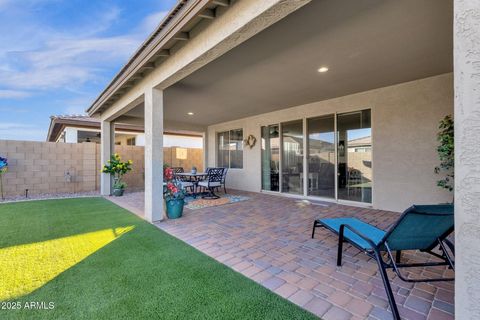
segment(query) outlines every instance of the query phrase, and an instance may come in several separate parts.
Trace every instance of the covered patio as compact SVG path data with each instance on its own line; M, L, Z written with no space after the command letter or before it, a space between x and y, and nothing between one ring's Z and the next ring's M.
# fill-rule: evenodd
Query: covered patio
M355 250L351 251L344 267L334 268L335 237L322 231L314 241L308 238L313 218L323 215L351 215L384 228L394 221L398 214L413 204L438 204L452 201L452 194L436 185L439 178L433 170L438 165L437 142L438 122L448 116L453 116L455 128L455 164L456 294L457 318L478 318L479 249L477 245L480 238L478 197L480 177L478 143L480 138L479 95L479 8L477 0L435 1L379 1L243 0L231 1L183 0L178 3L88 110L89 114L102 120L102 163L112 154L112 134L116 123L141 124L145 129L145 192L139 210L151 222L255 279L326 318L372 317L387 318L373 264ZM162 143L164 130L201 134L204 138L204 167L229 167L227 188L251 192L251 201L188 213L179 221L166 221L163 205L163 166ZM452 284L410 286L395 280L400 314L407 319L452 317ZM102 194L111 195L112 181L108 175L102 174ZM299 208L295 202L305 198L320 204ZM250 254L266 257L264 267L258 265ZM293 274L291 282L278 276L284 273Z
M159 228L180 239L298 305L325 319L391 319L384 287L378 272L376 263L357 249L350 246L345 247L343 267L336 267L336 260L338 237L323 229L317 229L315 239L310 238L313 219L324 217L356 217L386 230L398 217L397 213L322 202L312 202L309 206L294 199L250 192L234 191L232 193L249 197L247 201L195 210L185 209L184 218L154 224ZM413 284L404 282L397 278L393 272L389 273L402 319L454 319L454 284L450 282ZM122 199L113 198L116 203L142 216L143 193L133 193ZM410 269L411 276L451 275L451 271L443 267ZM406 252L402 257L410 262L424 261L426 254L414 254Z

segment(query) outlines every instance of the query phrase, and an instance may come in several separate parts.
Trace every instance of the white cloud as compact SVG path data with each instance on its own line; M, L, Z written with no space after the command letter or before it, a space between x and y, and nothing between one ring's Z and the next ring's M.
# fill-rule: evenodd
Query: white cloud
M43 137L46 139L47 131L46 129L41 129L35 126L27 124L19 123L0 123L0 139L5 140L32 140L37 141Z
M153 13L146 17L142 22L140 27L146 31L148 33L150 33L154 31L154 30L160 23L166 15L167 15L168 11L160 11Z
M8 35L2 36L7 38L12 45L8 43L0 49L0 87L6 91L20 90L24 92L29 90L33 91L63 88L70 88L74 90L89 82L105 82L109 80L104 78L104 72L110 68L125 62L144 39L147 29L150 33L165 15L165 11L157 12L144 19L137 28L124 35L116 36L101 36L102 32L108 29L120 15L120 10L113 7L96 20L96 24L91 24L84 28L60 33L56 31L41 27L34 24L20 26L24 30L16 31L21 35L25 34L23 40L36 42L31 44L25 43L17 44L18 39L9 39ZM34 28L35 40L29 40L26 36Z
M0 98L11 99L17 99L24 98L30 96L30 93L25 91L13 90L1 90L0 88Z
M12 107L14 106L8 107L1 107L0 105L0 113L27 113L28 111L28 109L19 107Z

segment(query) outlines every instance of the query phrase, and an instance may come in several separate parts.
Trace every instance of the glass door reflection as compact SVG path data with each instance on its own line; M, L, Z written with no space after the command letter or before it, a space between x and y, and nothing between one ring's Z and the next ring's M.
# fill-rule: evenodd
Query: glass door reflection
M312 118L307 120L308 140L308 153L307 157L308 165L308 195L331 198L335 198L335 144L334 123L335 119L334 115L321 116L323 117ZM302 175L302 181L303 179L303 172Z
M337 135L338 144L337 148L338 174L338 199L369 203L372 201L372 150L371 127L371 121L370 110L365 110L361 111L337 115Z
M303 173L303 120L298 120L281 124L282 132L282 187L281 191L285 193L296 194L303 194L303 186L301 180L301 173Z
M261 128L262 132L262 151L261 155L262 159L262 190L271 191L279 191L279 175L280 169L279 165L280 151L280 140L279 125L272 125L268 126L264 126Z

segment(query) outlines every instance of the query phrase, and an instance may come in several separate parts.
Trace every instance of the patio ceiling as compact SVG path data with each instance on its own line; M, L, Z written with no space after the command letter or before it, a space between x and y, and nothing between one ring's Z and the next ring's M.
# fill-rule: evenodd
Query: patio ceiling
M165 117L167 121L207 125L354 93L445 73L452 71L452 36L453 2L432 0L422 1L407 0L403 1L364 0L360 1L331 1L315 0L169 88L165 92ZM132 116L143 117L143 105L127 114ZM324 64L331 69L326 73L320 73L316 70ZM194 116L188 116L187 112L194 112Z

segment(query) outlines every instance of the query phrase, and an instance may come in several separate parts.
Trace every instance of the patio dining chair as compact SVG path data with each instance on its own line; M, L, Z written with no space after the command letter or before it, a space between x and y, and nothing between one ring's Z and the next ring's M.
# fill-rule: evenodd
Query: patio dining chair
M184 168L182 167L173 167L170 169L172 169L174 174L180 173L184 173Z
M192 181L191 180L189 176L176 175L175 178L177 181L181 183L182 187L188 191L192 194L195 195L195 183Z
M224 189L224 193L226 194L227 193L226 188L226 178L228 170L228 168L224 168L224 171L222 177L221 185L222 185Z
M216 190L214 189L221 186L224 170L226 168L211 168L208 173L207 179L203 180L198 183L199 187L201 187L207 190L208 190L208 194L202 196L202 198L211 199L216 199L221 198L213 192Z
M454 270L454 245L446 238L454 229L454 210L453 205L414 205L406 210L401 216L389 229L385 231L355 218L327 218L315 220L312 232L313 239L316 227L324 227L339 236L337 259L337 267L342 265L342 250L343 242L347 242L364 252L376 261L387 295L394 319L401 319L399 314L386 270L390 267L402 281L411 282L453 281L454 278L441 277L433 278L411 278L404 275L399 270L403 268L438 266L447 266ZM429 261L421 263L401 263L401 252L405 250L421 250L441 260L439 261ZM439 252L431 251L439 245ZM387 253L386 262L381 255ZM396 254L394 259L393 250Z
M195 192L195 185L188 176L176 175L179 173L184 173L184 168L182 167L172 167L171 169L173 170L174 176L177 181L181 183L182 187L184 188L192 194L196 193Z

